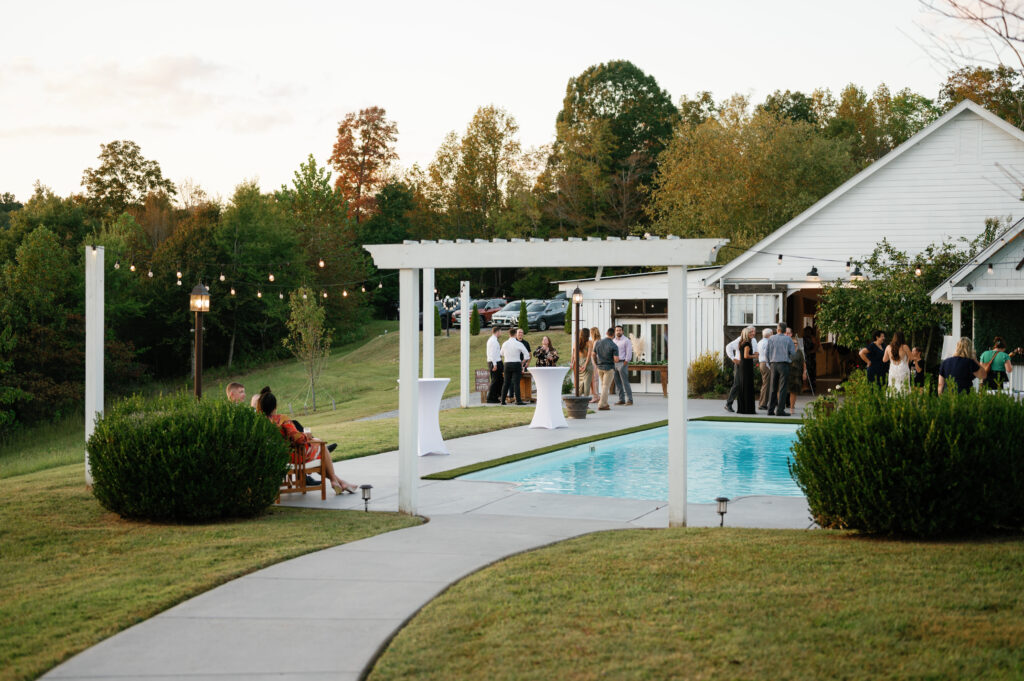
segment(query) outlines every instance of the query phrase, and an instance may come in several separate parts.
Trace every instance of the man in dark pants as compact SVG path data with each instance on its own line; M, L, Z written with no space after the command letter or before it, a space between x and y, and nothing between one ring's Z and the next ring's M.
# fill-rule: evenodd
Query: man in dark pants
M776 333L767 341L767 360L771 368L771 387L768 415L789 416L785 409L789 399L788 381L791 362L795 349L792 339L785 334L788 328L785 323L780 322Z
M523 360L529 356L524 345L516 339L516 329L512 328L509 332L509 337L501 347L501 355L504 367L504 372L501 404L507 404L506 399L514 394L515 398L515 404L522 405L520 381L522 376Z
M487 403L495 404L499 402L499 398L502 392L503 382L504 365L501 359L501 354L500 350L501 346L499 339L500 329L497 327L493 327L491 336L488 340L486 346L486 351L490 380L487 397Z

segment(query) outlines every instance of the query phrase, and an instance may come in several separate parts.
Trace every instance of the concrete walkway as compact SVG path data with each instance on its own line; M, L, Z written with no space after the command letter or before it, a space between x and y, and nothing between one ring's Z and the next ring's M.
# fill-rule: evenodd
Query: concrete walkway
M666 502L517 492L515 484L453 480L421 482L419 508L430 521L421 526L379 535L290 560L222 585L116 635L72 658L42 677L52 679L187 679L191 681L273 678L312 681L359 678L398 629L424 605L463 576L509 555L594 531L667 526ZM593 414L567 428L553 431L517 428L449 441L452 455L420 458L420 475L666 418L666 400L659 396L637 396L636 405ZM744 497L730 502L727 526L806 529L811 523L804 498ZM339 463L339 474L349 481L374 484L372 511L397 510L397 452ZM362 500L350 494L319 501L319 495L292 496L289 505L319 508L362 509ZM715 526L720 521L712 504L690 504L687 509L690 526ZM688 416L724 415L721 401L690 400Z

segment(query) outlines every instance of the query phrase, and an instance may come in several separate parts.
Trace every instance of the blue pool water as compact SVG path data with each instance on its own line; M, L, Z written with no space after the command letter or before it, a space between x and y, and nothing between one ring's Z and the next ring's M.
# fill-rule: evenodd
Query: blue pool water
M519 483L521 491L656 500L668 499L667 458L667 426L583 445L466 475L459 479L511 482ZM711 503L718 495L732 498L747 495L803 496L786 467L797 425L708 422L697 421L687 424L688 500L692 503Z

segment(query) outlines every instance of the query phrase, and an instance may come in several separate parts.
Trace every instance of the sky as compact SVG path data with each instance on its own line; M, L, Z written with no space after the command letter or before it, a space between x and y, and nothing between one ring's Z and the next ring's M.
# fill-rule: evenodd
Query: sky
M37 180L62 195L81 191L82 170L96 166L101 143L130 138L177 184L188 178L212 195L228 199L239 182L256 178L266 192L286 183L310 153L325 164L344 114L380 105L397 124L400 165L428 164L448 131L462 132L479 106L492 104L505 108L518 122L524 148L551 142L568 79L594 64L625 58L655 78L677 104L681 96L709 89L719 101L734 93L748 94L756 103L775 90L840 89L852 81L870 91L884 81L893 92L905 87L934 98L947 73L922 47L928 41L919 26L932 21L916 0L690 2L522 0L502 3L457 0L350 2L221 2L58 2L8 3L1 16L5 25L0 43L0 190L25 201Z

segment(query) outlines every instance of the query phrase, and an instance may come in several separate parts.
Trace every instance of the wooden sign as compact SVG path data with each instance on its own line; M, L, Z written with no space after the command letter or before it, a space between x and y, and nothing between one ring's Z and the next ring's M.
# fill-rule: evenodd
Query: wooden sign
M490 381L490 371L487 369L477 369L475 372L475 391L486 391L489 389Z

